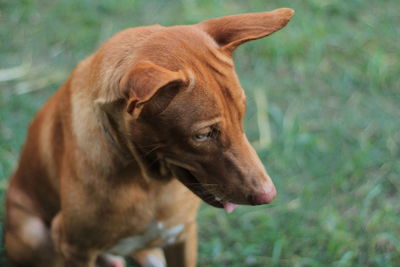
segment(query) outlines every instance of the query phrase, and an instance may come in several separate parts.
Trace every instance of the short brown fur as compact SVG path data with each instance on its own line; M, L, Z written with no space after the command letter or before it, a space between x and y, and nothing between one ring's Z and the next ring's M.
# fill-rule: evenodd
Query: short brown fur
M96 52L78 65L66 82L38 113L32 123L16 170L11 179L7 194L5 234L5 246L12 266L123 266L123 261L110 255L121 240L132 236L131 244L142 240L128 253L142 265L170 263L171 266L196 266L196 215L200 198L213 206L225 208L233 203L258 205L268 203L275 197L275 188L243 131L242 122L245 110L245 96L234 70L232 52L239 44L266 36L285 26L293 14L292 9L279 9L275 11L237 15L208 20L195 25L166 27L158 25L128 29L115 35ZM177 238L169 240L163 235L147 237L154 225L169 234L178 229Z

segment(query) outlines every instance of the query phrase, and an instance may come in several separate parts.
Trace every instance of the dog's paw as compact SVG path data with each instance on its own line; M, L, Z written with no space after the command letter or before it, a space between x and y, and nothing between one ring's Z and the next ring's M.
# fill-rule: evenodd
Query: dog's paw
M126 265L125 259L122 257L109 254L101 254L97 259L96 263L96 267L125 267Z

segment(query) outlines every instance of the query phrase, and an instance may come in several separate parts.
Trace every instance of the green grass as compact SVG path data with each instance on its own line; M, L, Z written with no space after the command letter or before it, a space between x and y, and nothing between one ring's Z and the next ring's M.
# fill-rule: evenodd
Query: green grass
M232 214L203 205L199 217L200 229L199 266L400 266L400 207L399 200L400 178L400 19L398 13L398 1L349 0L261 1L184 0L180 1L106 1L34 0L12 1L0 0L0 78L4 76L9 80L0 82L0 193L3 198L8 178L16 164L20 148L26 135L26 129L35 112L66 78L77 62L89 54L114 33L128 27L157 23L165 25L194 23L207 18L237 13L270 10L279 7L290 7L296 10L295 17L284 30L265 39L244 45L235 53L236 67L248 97L247 130L278 189L279 197L272 205L259 207L241 207ZM13 71L14 78L4 70L20 65L20 72Z

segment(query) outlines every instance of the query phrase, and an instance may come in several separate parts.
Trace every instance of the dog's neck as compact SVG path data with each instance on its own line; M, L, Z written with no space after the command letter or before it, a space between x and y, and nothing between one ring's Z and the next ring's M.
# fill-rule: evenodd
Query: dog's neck
M98 124L102 132L102 134L105 138L114 151L114 152L124 165L126 165L135 160L130 151L126 147L126 145L124 145L123 138L117 134L119 132L114 128L116 127L115 123L111 117L104 111L99 111L100 114L97 119Z
M117 134L115 127L118 127L112 119L106 112L102 111L103 113L98 122L102 131L103 135L111 147L112 147L124 166L126 166L133 162L135 162L140 168L143 178L148 181L152 179L163 180L168 180L172 178L172 175L170 171L166 166L164 161L157 152L151 151L150 152L141 150L140 145L136 144L131 140L127 140L127 137L123 137Z

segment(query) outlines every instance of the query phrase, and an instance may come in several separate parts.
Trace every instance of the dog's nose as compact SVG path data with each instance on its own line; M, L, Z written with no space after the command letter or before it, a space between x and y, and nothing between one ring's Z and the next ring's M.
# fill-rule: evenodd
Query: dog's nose
M265 191L263 192L257 193L251 196L250 199L250 203L253 205L258 205L267 204L271 202L276 196L277 195L276 190L274 186L271 186L269 190L266 193Z

